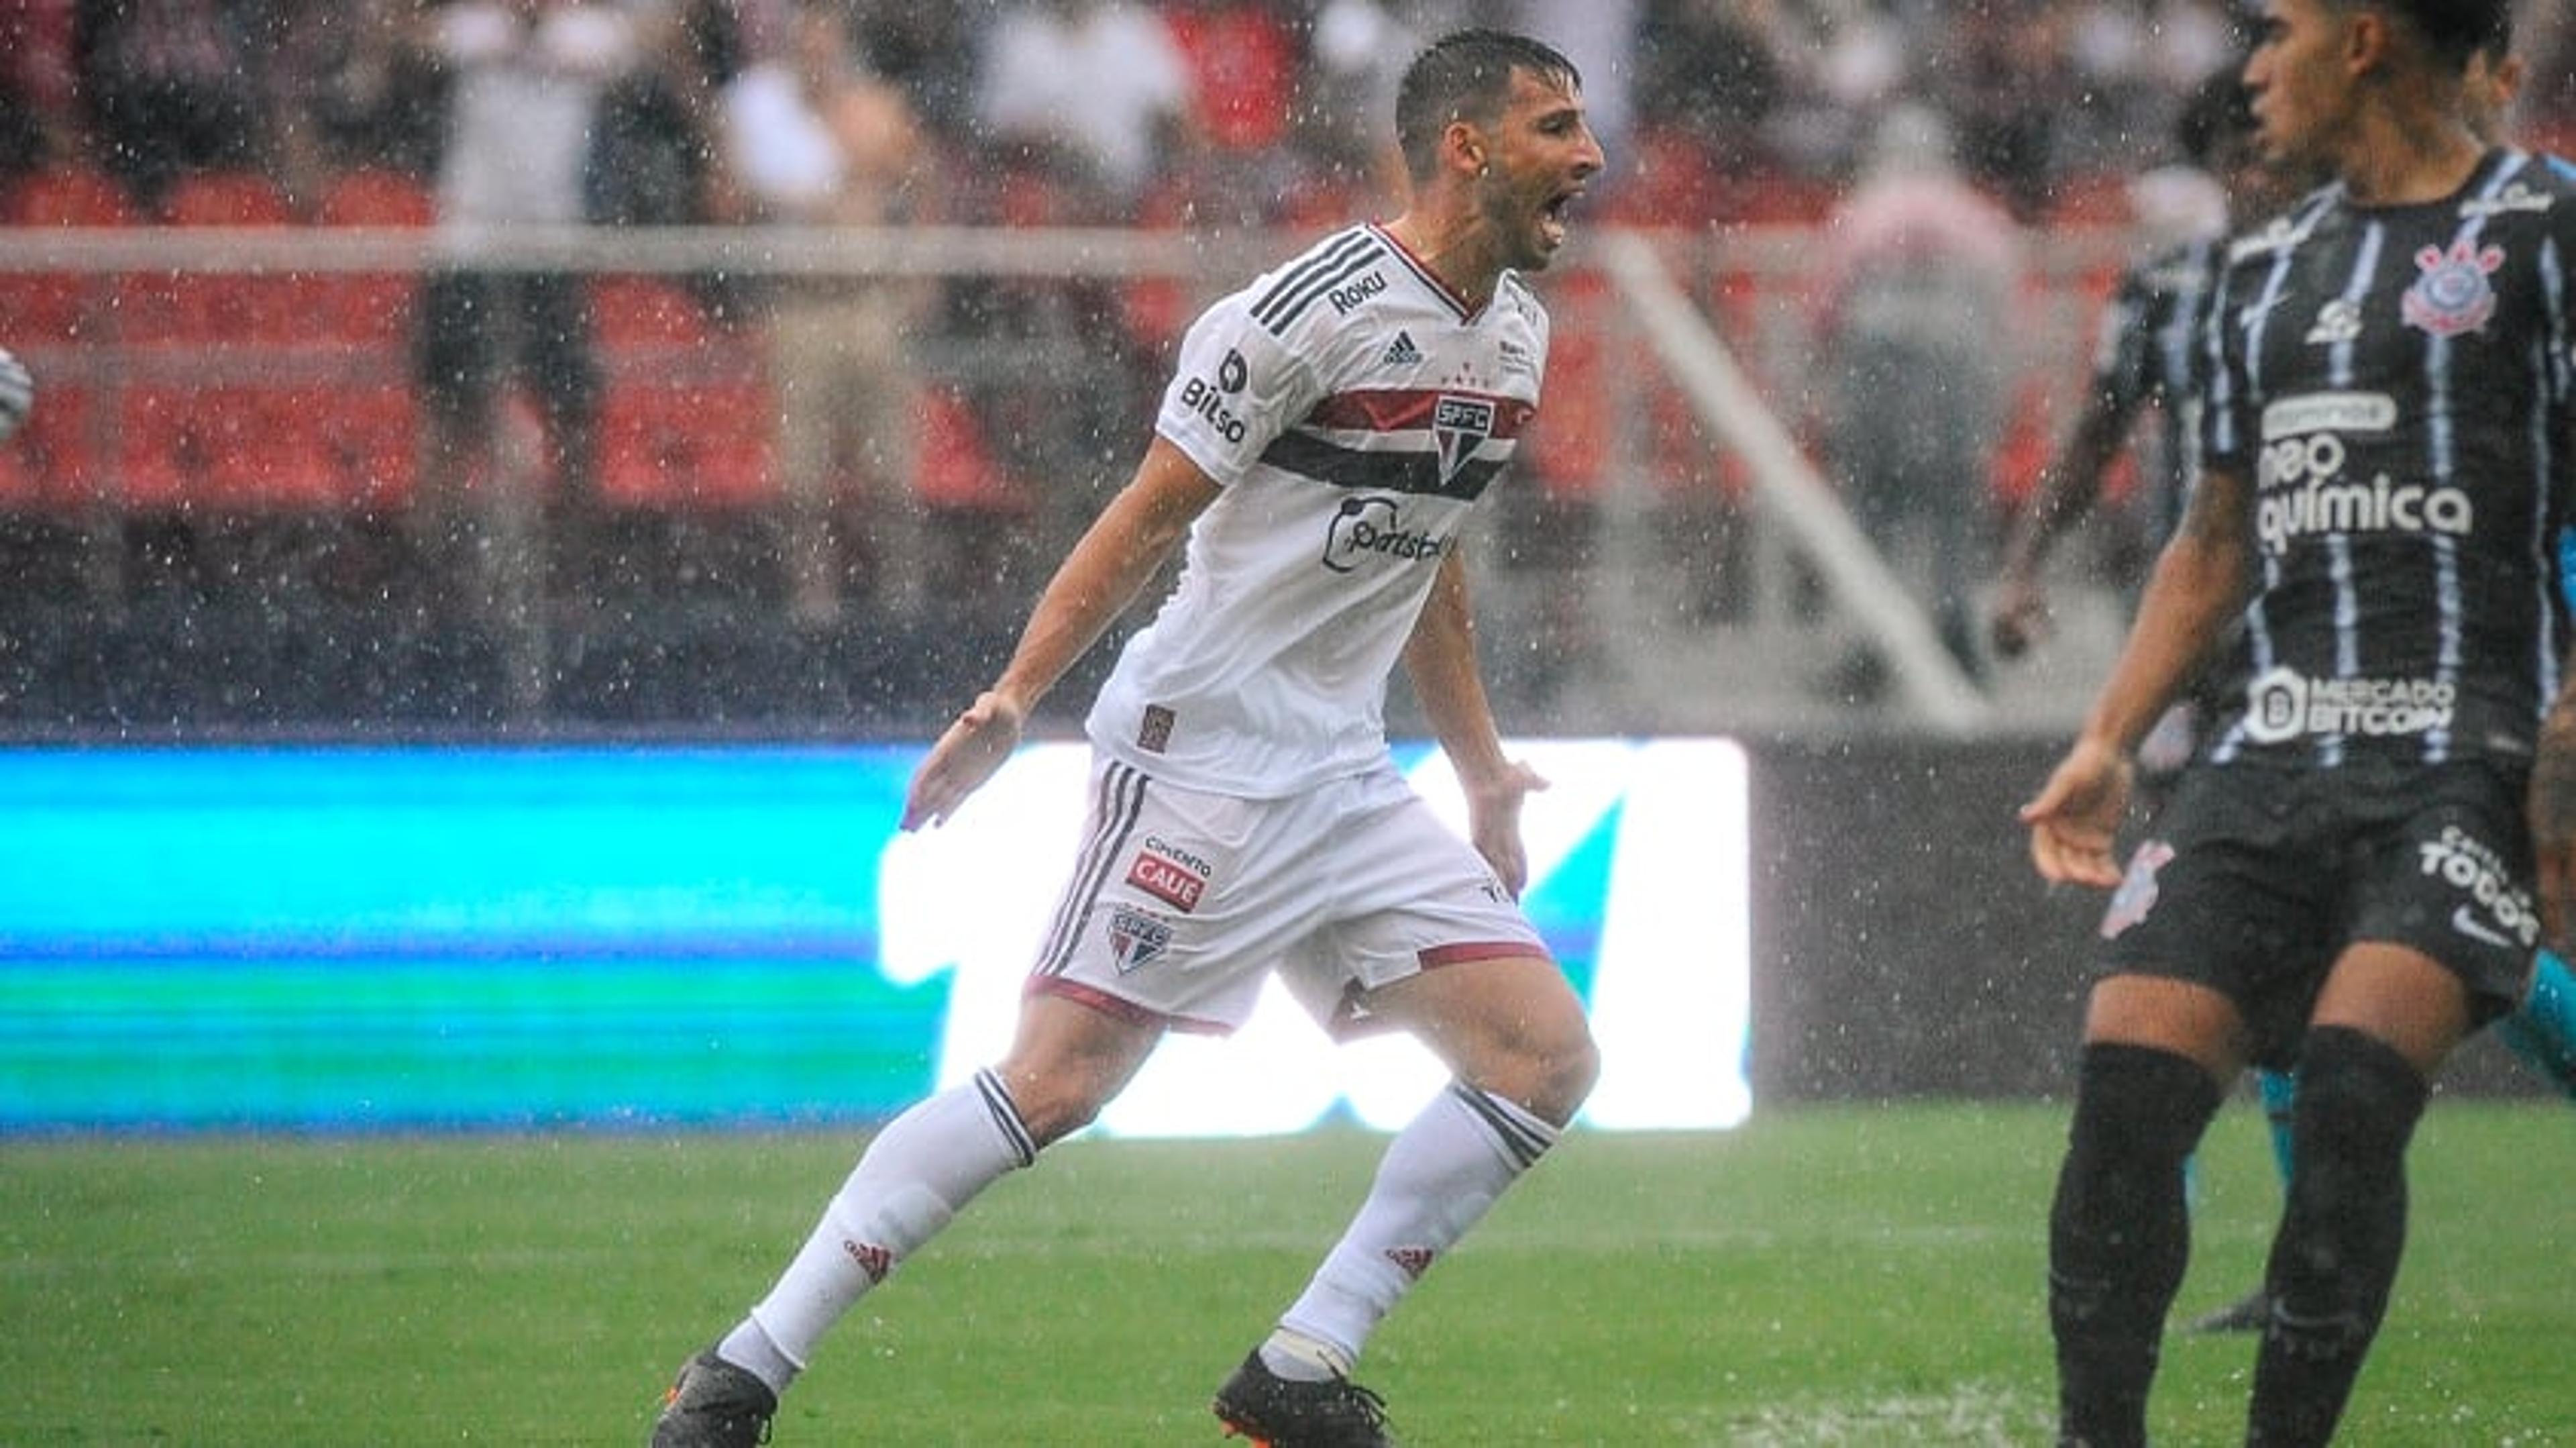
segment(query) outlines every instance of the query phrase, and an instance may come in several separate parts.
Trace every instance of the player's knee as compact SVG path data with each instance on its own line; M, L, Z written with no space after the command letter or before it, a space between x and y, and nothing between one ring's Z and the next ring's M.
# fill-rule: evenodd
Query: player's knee
M1015 1113L1034 1147L1041 1149L1092 1124L1125 1077L1106 1075L1062 1062L1034 1063L1016 1056L996 1068Z
M1104 1096L1068 1087L1068 1083L1042 1079L1023 1086L1015 1083L1012 1093L1020 1117L1033 1145L1041 1149L1092 1124L1106 1104Z
M2191 1153L2222 1100L2221 1088L2197 1062L2162 1049L2118 1043L2095 1042L2084 1047L2079 1064L2078 1096L2069 1142L2079 1159L2095 1157L2157 1165L2178 1164Z
M1559 1127L1571 1121L1597 1082L1601 1067L1599 1048L1578 1012L1573 1019L1541 1035L1533 1036L1525 1052L1525 1074L1530 1082L1526 1103L1532 1111Z
M2336 1163L2401 1155L2429 1096L2426 1080L2399 1051L2361 1031L2329 1025L2311 1030L2302 1044L2295 1120L2301 1162L2311 1157Z

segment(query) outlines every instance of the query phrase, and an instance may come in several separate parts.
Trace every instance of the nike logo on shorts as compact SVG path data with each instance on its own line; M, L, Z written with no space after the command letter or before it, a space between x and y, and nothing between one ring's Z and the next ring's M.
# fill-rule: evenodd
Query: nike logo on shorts
M2476 917L2465 903L2455 907L2451 920L2452 927L2462 935L2501 948L2515 948L2518 943L2499 930Z

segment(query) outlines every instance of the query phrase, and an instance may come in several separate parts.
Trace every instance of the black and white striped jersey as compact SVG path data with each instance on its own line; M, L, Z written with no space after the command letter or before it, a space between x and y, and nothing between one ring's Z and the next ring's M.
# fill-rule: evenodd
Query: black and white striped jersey
M2540 716L2557 687L2568 635L2556 540L2569 515L2576 424L2576 175L2549 159L2505 148L2488 153L2459 194L2432 204L2360 208L2332 185L2233 245L2213 302L2204 464L2250 484L2258 588L2245 613L2245 691L2211 736L2213 760L2261 759L2323 766L2528 758Z
M2172 533L2199 468L2201 374L2207 363L2205 337L2208 306L2225 242L2212 236L2164 250L2124 271L2099 322L2090 386L2112 416L2128 420L2150 405L2159 411L2156 445L2140 474L2141 514L2152 523L2152 538L2159 543Z

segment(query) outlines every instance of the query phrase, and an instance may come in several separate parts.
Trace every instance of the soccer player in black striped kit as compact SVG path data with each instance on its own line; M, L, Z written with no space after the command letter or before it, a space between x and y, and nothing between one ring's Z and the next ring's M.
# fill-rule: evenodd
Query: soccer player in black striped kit
M2555 540L2566 522L2576 433L2576 184L2531 155L2479 141L2461 78L2472 54L2509 33L2509 0L2266 0L2246 75L2268 154L2336 179L2233 248L2214 302L2204 474L2180 530L2160 557L2127 645L2068 754L2022 813L2042 876L2118 888L2104 923L2104 969L2088 1004L2073 1126L2050 1218L2049 1308L2057 1345L2061 1442L2101 1448L2142 1443L2159 1339L2188 1251L2182 1166L2228 1087L2248 1064L2299 1066L2295 1170L2266 1273L2271 1309L2256 1368L2246 1441L2266 1445L2328 1442L2388 1304L2406 1231L2405 1152L2435 1073L2462 1039L2512 1008L2528 987L2534 950L2567 916L2576 869L2576 702L2563 696L2567 622ZM2231 619L2246 628L2247 682L2122 874L2111 856L2136 744Z

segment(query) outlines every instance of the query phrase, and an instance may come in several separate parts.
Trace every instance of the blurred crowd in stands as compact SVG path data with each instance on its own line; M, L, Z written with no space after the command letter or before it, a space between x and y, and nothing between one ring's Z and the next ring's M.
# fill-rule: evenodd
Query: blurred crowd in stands
M1610 163L1583 220L1729 233L1739 225L1830 226L1873 173L1893 119L1928 119L1957 178L1992 206L1991 224L2031 233L2128 224L2130 181L2172 158L2168 136L2185 98L2242 45L2233 0L40 0L0 0L0 228L191 225L1039 226L1302 230L1393 213L1392 89L1417 43L1464 24L1500 24L1544 36L1576 59ZM122 598L209 541L214 515L326 501L407 538L404 565L290 561L270 571L301 598L366 602L400 594L387 569L427 576L421 637L530 632L528 585L591 600L755 568L772 611L811 633L1002 628L1141 442L1172 342L1198 301L1175 286L999 276L803 280L458 269L191 303L177 278L31 277L0 272L0 343L56 365L30 431L0 463L0 515L113 495L147 567L99 566L95 519L69 533L86 552L63 596ZM1550 278L1560 344L1523 501L1502 520L1514 560L1561 572L1587 547L1613 389L1598 279ZM2525 139L2576 145L2576 7L2539 4L2523 23ZM1659 535L1728 545L1724 471L1668 400L1656 404L1671 498L1702 515ZM638 543L638 528L707 532L709 511L660 505L743 501L753 536L735 561ZM537 456L543 517L496 516L488 478ZM195 384L149 347L272 349ZM1974 570L1954 539L1934 564L1946 624ZM1547 588L1540 635L1582 630L1582 593ZM1698 558L1684 572L1716 582L1701 611L1723 612L1734 572ZM543 644L551 661L579 654L598 607ZM1811 440L1832 408L1813 397L1780 402ZM531 564L513 549L532 538L584 551ZM62 364L99 342L123 349L113 368ZM2022 416L2022 467L2049 440ZM1009 339L1012 368L970 365ZM237 559L176 575L260 572ZM511 385L532 405L495 411Z
M1901 99L1932 105L1955 124L1969 170L2032 222L2085 198L2161 145L2181 96L2236 48L2231 0L1097 0L820 0L847 17L857 64L902 94L937 159L959 221L1165 221L1186 213L1278 222L1340 217L1375 182L1395 71L1419 39L1468 22L1505 23L1552 39L1583 66L1593 118L1613 159L1611 209L1683 221L1818 213L1821 193L1851 175L1876 114ZM725 157L724 131L753 121L779 77L800 65L796 0L0 0L0 177L79 160L106 167L147 216L185 170L248 167L272 176L309 212L334 173L357 168L433 178L453 135L450 111L465 74L500 47L495 16L559 32L551 61L595 107L602 147L642 170L590 204L624 221L735 221L760 210ZM2576 27L2562 6L2535 6L2524 26L2532 124L2555 133L2576 113Z

